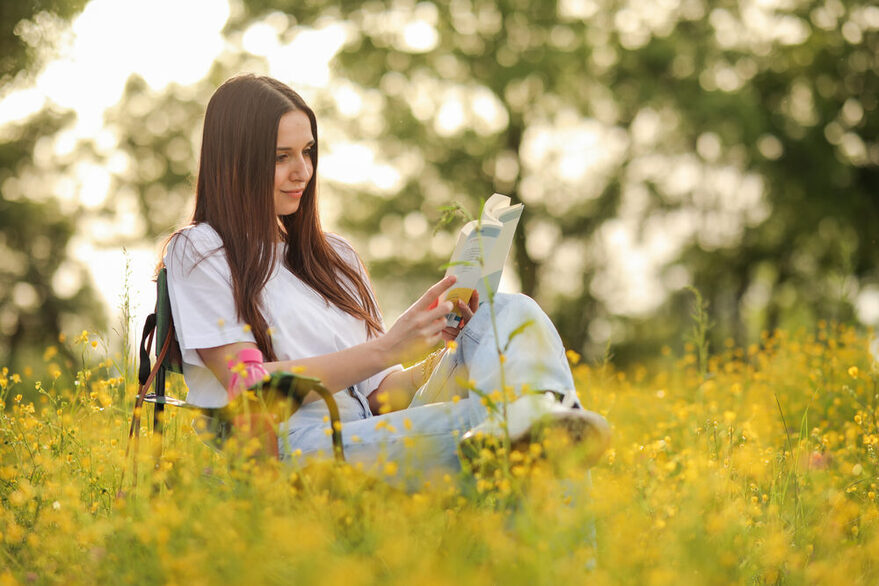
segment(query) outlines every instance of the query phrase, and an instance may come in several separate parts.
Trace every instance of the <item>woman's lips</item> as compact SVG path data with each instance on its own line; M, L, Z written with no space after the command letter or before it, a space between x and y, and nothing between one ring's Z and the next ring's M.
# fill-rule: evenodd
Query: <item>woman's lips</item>
M281 190L283 191L281 192L290 197L297 198L301 198L303 194L304 190Z

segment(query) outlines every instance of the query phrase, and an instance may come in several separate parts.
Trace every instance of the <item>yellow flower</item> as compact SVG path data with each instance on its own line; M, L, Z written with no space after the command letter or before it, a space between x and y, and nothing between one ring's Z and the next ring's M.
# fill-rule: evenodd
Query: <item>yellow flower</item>
M53 357L57 355L59 349L53 345L48 347L47 347L45 351L42 359L46 362L50 361Z
M575 350L570 349L566 351L566 356L573 366L574 365L578 364L581 358L580 354L578 354Z
M857 366L850 366L848 370L848 373L852 379L857 379L859 374L859 370Z
M446 347L449 353L451 354L455 353L456 350L458 345L456 341L454 340L450 340L446 342Z

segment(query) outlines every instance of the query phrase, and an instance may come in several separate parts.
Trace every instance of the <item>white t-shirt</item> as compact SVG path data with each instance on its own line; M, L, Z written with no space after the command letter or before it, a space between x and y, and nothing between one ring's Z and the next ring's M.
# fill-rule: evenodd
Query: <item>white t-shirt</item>
M167 270L171 307L178 339L182 352L184 376L188 389L187 402L204 407L219 407L227 403L226 390L201 360L196 350L238 342L255 342L253 335L238 318L234 303L232 281L221 238L210 225L203 223L185 229L170 241L164 260ZM263 291L260 308L271 330L274 349L279 360L294 360L337 352L368 340L366 323L325 302L322 297L283 266L283 243L279 243L278 262ZM363 273L358 259L350 245L338 236L328 234L330 243L344 259ZM367 397L390 372L402 368L398 365L375 374L357 385L359 391Z

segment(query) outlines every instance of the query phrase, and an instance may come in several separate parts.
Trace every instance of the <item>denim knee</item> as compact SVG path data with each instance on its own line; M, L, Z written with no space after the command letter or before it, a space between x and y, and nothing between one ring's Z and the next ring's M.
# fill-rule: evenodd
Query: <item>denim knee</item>
M504 313L513 312L518 316L528 318L541 317L541 319L546 315L544 311L534 299L526 295L519 293L500 293L495 295L495 311L498 316Z

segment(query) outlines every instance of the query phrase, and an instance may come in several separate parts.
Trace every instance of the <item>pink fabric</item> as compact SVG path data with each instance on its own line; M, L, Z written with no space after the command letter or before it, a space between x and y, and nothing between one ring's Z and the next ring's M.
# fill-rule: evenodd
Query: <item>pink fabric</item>
M239 395L244 391L263 381L268 374L263 365L263 358L261 352L257 349L243 349L238 352L235 358L230 360L227 364L232 373L227 392L230 401ZM242 376L239 364L243 364L244 368L244 372Z

